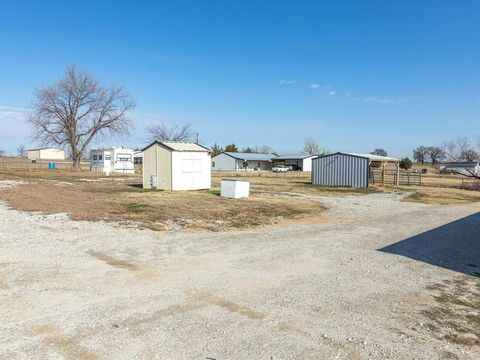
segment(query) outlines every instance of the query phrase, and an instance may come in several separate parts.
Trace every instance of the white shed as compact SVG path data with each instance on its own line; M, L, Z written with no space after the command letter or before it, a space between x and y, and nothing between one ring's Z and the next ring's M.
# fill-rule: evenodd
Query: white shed
M64 150L53 148L39 148L37 149L29 149L27 152L27 158L31 160L65 160L65 157Z
M179 142L163 142L155 141L142 150L143 154L143 189L155 188L165 190L190 190L209 189L211 186L211 161L209 149L195 143Z
M90 171L98 171L108 173L114 172L125 173L134 173L134 151L135 150L121 147L114 147L110 148L106 148L91 150L90 155Z

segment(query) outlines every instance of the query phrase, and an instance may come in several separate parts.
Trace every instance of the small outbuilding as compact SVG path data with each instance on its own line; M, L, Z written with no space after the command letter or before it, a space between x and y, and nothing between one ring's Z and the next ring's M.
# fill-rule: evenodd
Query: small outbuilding
M31 160L65 160L65 155L64 150L55 148L38 148L36 149L31 149L27 150L27 158Z
M211 186L211 161L210 152L207 148L195 143L179 142L165 142L155 141L142 150L143 156L143 189L149 189L153 188L165 190L190 190L209 189Z
M229 152L223 152L212 158L212 170L233 171L258 171L263 170L267 171L272 169L272 155L270 154L251 153Z
M274 166L282 165L295 171L307 171L307 172L311 171L312 165L312 159L318 156L316 155L307 155L285 155L273 157L272 160Z
M384 172L387 164L394 164L396 171L395 181L397 186L399 183L399 160L395 158L362 153L344 153L338 152L336 153L317 157L312 160L312 185L335 186L358 187L364 188L368 187L371 167L372 163L376 163L380 169Z
M117 172L118 173L134 173L134 151L135 150L121 147L113 147L109 148L106 148L91 150L90 155L90 171L97 171L107 173Z

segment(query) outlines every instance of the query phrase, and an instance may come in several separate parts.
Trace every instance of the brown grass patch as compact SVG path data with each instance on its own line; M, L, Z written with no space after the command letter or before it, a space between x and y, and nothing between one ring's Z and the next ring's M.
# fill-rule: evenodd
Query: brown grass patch
M446 280L441 283L429 285L426 290L432 291L436 304L420 312L429 320L426 326L438 339L469 346L480 346L480 278L476 277L465 276L452 280Z
M155 230L176 229L187 227L214 230L233 228L242 228L274 223L284 219L294 219L317 214L324 209L318 202L301 199L295 199L285 196L270 196L254 195L249 198L236 200L221 198L216 191L173 192L144 190L137 186L133 187L121 182L111 181L107 182L76 182L69 184L54 182L44 182L22 185L0 191L0 199L6 202L12 208L23 211L38 212L45 214L66 213L74 220L105 221L127 224L135 223Z
M463 204L475 202L480 202L480 192L451 188L427 187L409 187L404 190L415 190L412 195L405 198L404 201L421 202L421 203L445 205L458 204Z

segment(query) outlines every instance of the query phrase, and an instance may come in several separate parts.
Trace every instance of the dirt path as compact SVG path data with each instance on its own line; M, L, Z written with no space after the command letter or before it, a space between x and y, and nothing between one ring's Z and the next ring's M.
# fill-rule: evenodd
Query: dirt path
M317 198L332 207L322 222L263 227L252 231L213 233L168 233L122 228L100 223L70 221L64 214L45 216L8 210L0 203L0 358L97 359L130 359L134 358L185 359L479 359L480 331L473 321L480 316L478 305L480 285L477 277L470 275L480 271L480 204L444 207L400 202L401 194L372 194L363 196ZM457 294L462 303L444 301L446 294Z

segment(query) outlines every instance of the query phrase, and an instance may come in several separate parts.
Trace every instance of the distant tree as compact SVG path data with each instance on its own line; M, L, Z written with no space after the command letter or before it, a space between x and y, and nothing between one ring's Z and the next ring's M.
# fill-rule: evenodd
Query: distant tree
M5 155L5 151L0 149L0 157L4 157Z
M434 165L443 159L444 155L442 148L435 146L433 147L428 147L427 150L427 154L431 161L432 165Z
M232 143L233 144L230 144L226 146L225 147L225 152L238 152L238 149L236 145Z
M17 148L17 155L20 157L27 157L27 150L25 146L26 145L19 145Z
M211 147L211 156L213 157L219 155L222 151L223 153L223 148L216 143Z
M399 165L401 169L407 170L411 168L413 164L411 160L407 157L400 160Z
M414 159L416 163L420 163L423 165L427 158L428 154L428 147L423 146L419 146L413 150L413 159Z
M387 151L381 148L376 148L375 150L371 152L371 154L379 156L388 156L388 155Z
M304 143L303 151L305 154L312 155L318 155L322 152L321 151L319 144L312 138L307 138Z
M248 146L243 148L242 148L241 152L246 153L253 153L255 152L254 149Z
M148 142L159 141L182 141L189 142L194 140L195 134L192 124L186 123L181 125L175 124L169 125L163 122L158 123L160 124L153 125L148 128L147 129Z
M80 161L90 143L100 135L123 135L129 133L131 122L128 115L135 105L134 101L122 87L113 86L107 87L101 84L88 73L84 72L79 72L73 67L69 67L64 78L51 85L35 90L35 100L31 106L33 110L28 119L35 140L45 144L52 144L62 147L69 146L72 156L73 166L76 171L80 168Z
M276 153L274 149L267 145L260 145L262 146L257 146L254 148L254 152L261 154L272 154Z
M458 137L454 139L444 143L443 147L443 151L445 155L446 159L453 162L464 163L463 172L461 172L462 175L473 178L480 179L480 174L478 174L471 168L466 165L469 163L480 160L479 152L474 149L468 138L464 137Z

